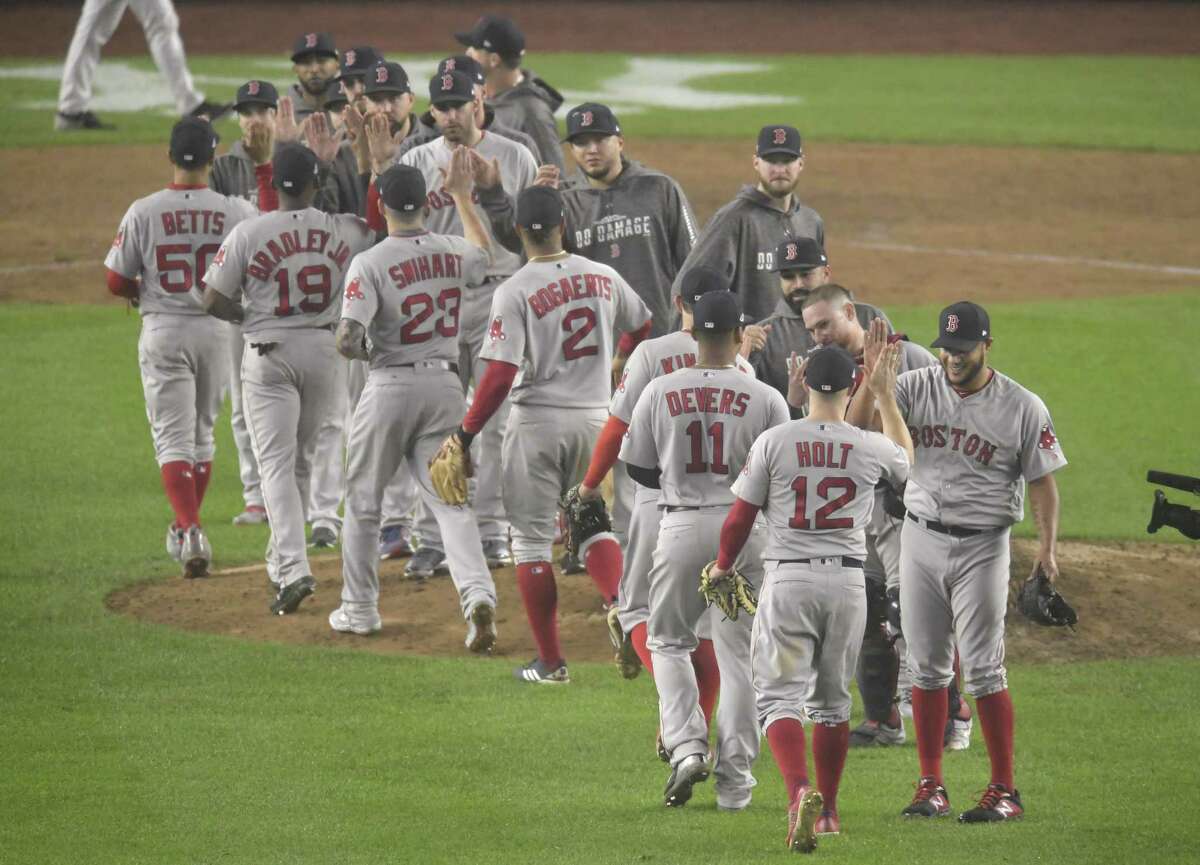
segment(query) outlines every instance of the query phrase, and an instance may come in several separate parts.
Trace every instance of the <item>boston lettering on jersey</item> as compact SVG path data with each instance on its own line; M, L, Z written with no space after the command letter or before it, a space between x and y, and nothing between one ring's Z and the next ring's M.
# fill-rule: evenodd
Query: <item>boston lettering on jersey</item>
M403 289L416 282L447 277L456 278L462 275L462 256L454 253L433 253L417 256L390 267L388 273L396 288Z
M846 442L805 441L796 441L796 451L798 467L803 468L812 468L817 467L845 469L847 465L847 459L853 449L853 444Z
M950 427L944 423L935 425L909 426L910 434L915 447L936 448L950 447L954 451L961 451L965 456L974 457L976 461L988 466L999 446L963 428Z
M225 213L221 211L205 210L178 210L161 212L160 216L165 234L169 236L179 234L194 234L198 233L220 235L225 235Z
M576 300L583 300L596 297L612 301L612 282L610 277L599 274L585 273L577 274L559 279L528 296L527 301L535 316L539 319L558 307Z
M279 262L293 255L304 253L323 253L340 268L344 269L351 253L350 247L344 241L339 241L333 249L327 249L332 236L330 232L319 229L308 229L304 231L295 229L282 232L275 238L266 241L265 248L255 252L247 269L247 273L258 280L267 281Z
M666 390L664 396L670 415L674 417L684 413L727 414L737 417L745 416L751 395L733 389L707 386Z
M427 203L431 209L438 210L448 207L455 207L453 197L443 187L438 189L429 191L427 195ZM471 197L472 202L477 205L479 200L477 191L472 190Z
M593 244L608 243L632 237L651 237L651 215L644 215L632 217L613 214L605 217L593 226L574 230L576 248L583 249L589 247Z

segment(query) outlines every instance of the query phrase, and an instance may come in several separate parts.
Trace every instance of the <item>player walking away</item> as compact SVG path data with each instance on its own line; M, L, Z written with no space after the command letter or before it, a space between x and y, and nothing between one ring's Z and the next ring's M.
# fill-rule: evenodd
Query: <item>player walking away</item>
M541 186L523 190L517 198L517 221L528 262L496 290L486 342L480 356L488 364L461 427L446 439L437 460L455 464L511 390L513 408L502 451L504 505L512 526L512 547L517 566L518 583L539 655L514 673L521 682L556 684L569 682L568 669L558 641L556 584L551 563L558 500L582 479L596 437L604 423L611 390L609 364L618 330L625 331L630 342L640 341L650 329L649 311L631 287L612 268L563 251L563 207L560 192ZM619 563L610 582L599 587L606 603L616 600ZM438 489L444 500L455 503L448 493Z
M355 412L350 435L342 605L329 616L333 630L365 634L380 630L377 544L382 494L401 462L407 462L424 504L438 521L468 629L466 644L471 652L489 652L495 644L495 587L485 561L474 515L469 506L451 506L439 500L431 485L428 464L447 434L454 430L462 412L463 394L457 368L457 332L462 293L484 283L490 237L470 202L472 188L465 148L454 155L444 187L457 200L466 237L431 234L422 227L429 208L423 173L409 166L393 166L379 178L380 193L389 229L389 238L356 259L348 274L338 338L339 350L346 356L370 361L371 371Z
M109 292L135 302L143 321L137 350L148 419L164 487L175 517L167 532L166 547L171 557L182 564L184 577L206 576L213 551L201 528L199 513L210 478L214 452L213 425L220 408L222 386L227 373L226 326L207 317L201 302L201 276L232 227L256 212L248 202L209 191L206 183L217 143L217 134L206 120L191 117L175 124L170 137L169 156L173 166L173 180L168 188L134 202L125 213L105 262Z
M754 626L754 683L758 714L789 795L787 846L794 851L812 852L818 835L841 832L836 800L848 749L851 696L849 690L866 619L863 567L866 551L865 528L873 507L872 488L880 481L903 485L912 459L912 441L892 398L900 350L889 346L875 365L869 387L886 395L879 401L885 435L858 430L843 420L858 368L845 349L828 345L811 354L804 375L812 392L810 414L760 435L733 490L737 497L722 528L715 577L730 572L761 508L767 519L766 571ZM814 723L813 748L817 790L810 787L802 722L806 715Z
M939 369L928 367L902 374L896 385L897 401L918 450L904 499L908 514L901 534L900 604L913 682L912 703L921 773L916 796L903 813L908 816L944 816L950 813L949 797L943 784L941 763L948 708L947 686L953 677L953 640L959 649L965 688L974 698L991 766L991 781L977 806L959 815L961 822L992 822L1021 817L1024 808L1013 782L1013 712L1003 661L1010 549L1009 528L1023 517L1024 491L1027 486L1040 542L1035 567L1054 580L1059 500L1053 473L1067 464L1042 399L987 364L992 338L989 316L981 306L965 301L946 307L939 315ZM848 416L856 425L870 422L869 399L856 399ZM869 370L880 347L874 338L867 345L866 362Z
M660 490L657 506L663 511L650 573L648 639L659 697L662 744L673 768L663 796L666 806L683 806L691 797L693 784L705 780L713 770L708 761L708 732L698 700L698 684L688 656L698 645L697 625L707 611L694 579L703 565L716 557L718 526L733 498L729 484L739 471L753 441L763 431L788 419L783 398L736 368L742 321L739 299L726 290L705 293L694 305L692 334L697 342L697 364L654 379L644 390L635 407L621 453L635 481ZM750 622L747 618L712 623L723 698L718 706L716 781L718 807L738 811L748 805L755 781L750 771L760 746L750 676ZM742 568L753 577L761 574L757 547L746 555Z
M329 83L337 78L340 70L340 56L332 35L321 32L310 32L298 36L294 41L291 59L298 81L289 88L290 101L296 122L302 121L310 115L325 110L324 99Z
M352 216L326 214L310 206L316 193L317 159L309 149L291 143L277 150L273 168L281 209L241 223L222 245L205 275L204 305L213 316L241 323L246 346L242 364L243 398L247 423L260 469L271 534L267 552L267 570L275 595L270 610L279 615L293 612L316 589L305 550L304 511L318 428L341 394L340 412L345 410L344 380L332 333L338 309L333 300L352 257L369 246L373 238L364 221Z
M113 125L101 121L90 109L93 83L101 51L111 38L127 8L131 8L145 34L154 62L167 82L179 114L216 120L228 112L232 105L211 103L196 89L187 65L182 41L179 35L179 20L171 0L85 0L64 64L55 128L60 131L75 130L114 129Z
M770 125L760 131L753 163L757 178L756 186L745 185L733 201L717 211L702 232L681 273L691 267L703 264L724 273L730 278L733 291L742 297L746 315L752 321L760 321L768 316L776 305L775 252L783 241L811 237L822 250L825 246L823 221L816 211L801 204L795 195L804 163L800 133L792 126Z
M494 111L498 122L529 135L537 144L538 164L551 164L562 170L564 161L554 114L563 103L563 97L552 87L529 70L521 68L525 50L525 37L512 20L501 16L483 15L468 32L455 34L456 39L467 48L467 54L481 66L485 74L487 103Z

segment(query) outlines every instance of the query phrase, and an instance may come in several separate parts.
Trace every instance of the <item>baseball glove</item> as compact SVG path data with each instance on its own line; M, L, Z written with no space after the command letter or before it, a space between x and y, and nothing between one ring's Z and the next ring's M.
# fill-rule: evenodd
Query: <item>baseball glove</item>
M1036 624L1048 626L1065 626L1073 628L1078 620L1076 612L1056 590L1043 571L1039 563L1037 570L1022 586L1018 594L1017 605L1021 613Z
M712 561L701 570L699 590L708 605L716 604L729 621L737 621L740 609L752 615L757 611L757 597L755 588L736 568L721 576L714 576L713 571L717 566L717 561Z
M470 457L457 433L452 433L445 440L429 464L431 483L435 491L442 500L451 506L460 506L468 503L468 488L467 481L473 474Z
M580 548L585 541L598 534L612 531L612 522L605 503L601 497L585 500L579 496L579 484L569 490L559 504L565 517L564 546L572 556L578 556Z

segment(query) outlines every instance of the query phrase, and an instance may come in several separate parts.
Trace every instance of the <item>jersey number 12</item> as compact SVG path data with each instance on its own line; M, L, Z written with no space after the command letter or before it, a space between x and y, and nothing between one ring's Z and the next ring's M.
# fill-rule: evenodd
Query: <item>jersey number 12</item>
M856 482L850 477L825 477L817 484L816 493L827 502L816 510L811 524L807 517L808 476L800 475L793 480L792 487L796 494L796 499L794 515L789 521L789 527L796 529L840 529L853 528L853 517L832 517L834 513L854 500L857 490ZM831 500L831 492L841 490L842 494Z

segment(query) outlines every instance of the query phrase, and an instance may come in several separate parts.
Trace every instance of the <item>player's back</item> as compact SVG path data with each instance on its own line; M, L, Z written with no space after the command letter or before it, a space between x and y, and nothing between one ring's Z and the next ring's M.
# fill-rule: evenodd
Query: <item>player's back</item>
M228 233L241 221L255 212L250 203L220 194L205 187L174 188L170 187L135 201L127 211L106 261L106 267L131 279L142 276L138 310L143 315L161 313L204 315L202 278Z
M735 497L730 487L741 471L753 442L765 431L787 420L789 412L781 395L735 367L710 368L691 367L657 378L647 387L634 414L631 437L644 435L648 428L653 438L661 471L659 505L692 507L730 505Z

